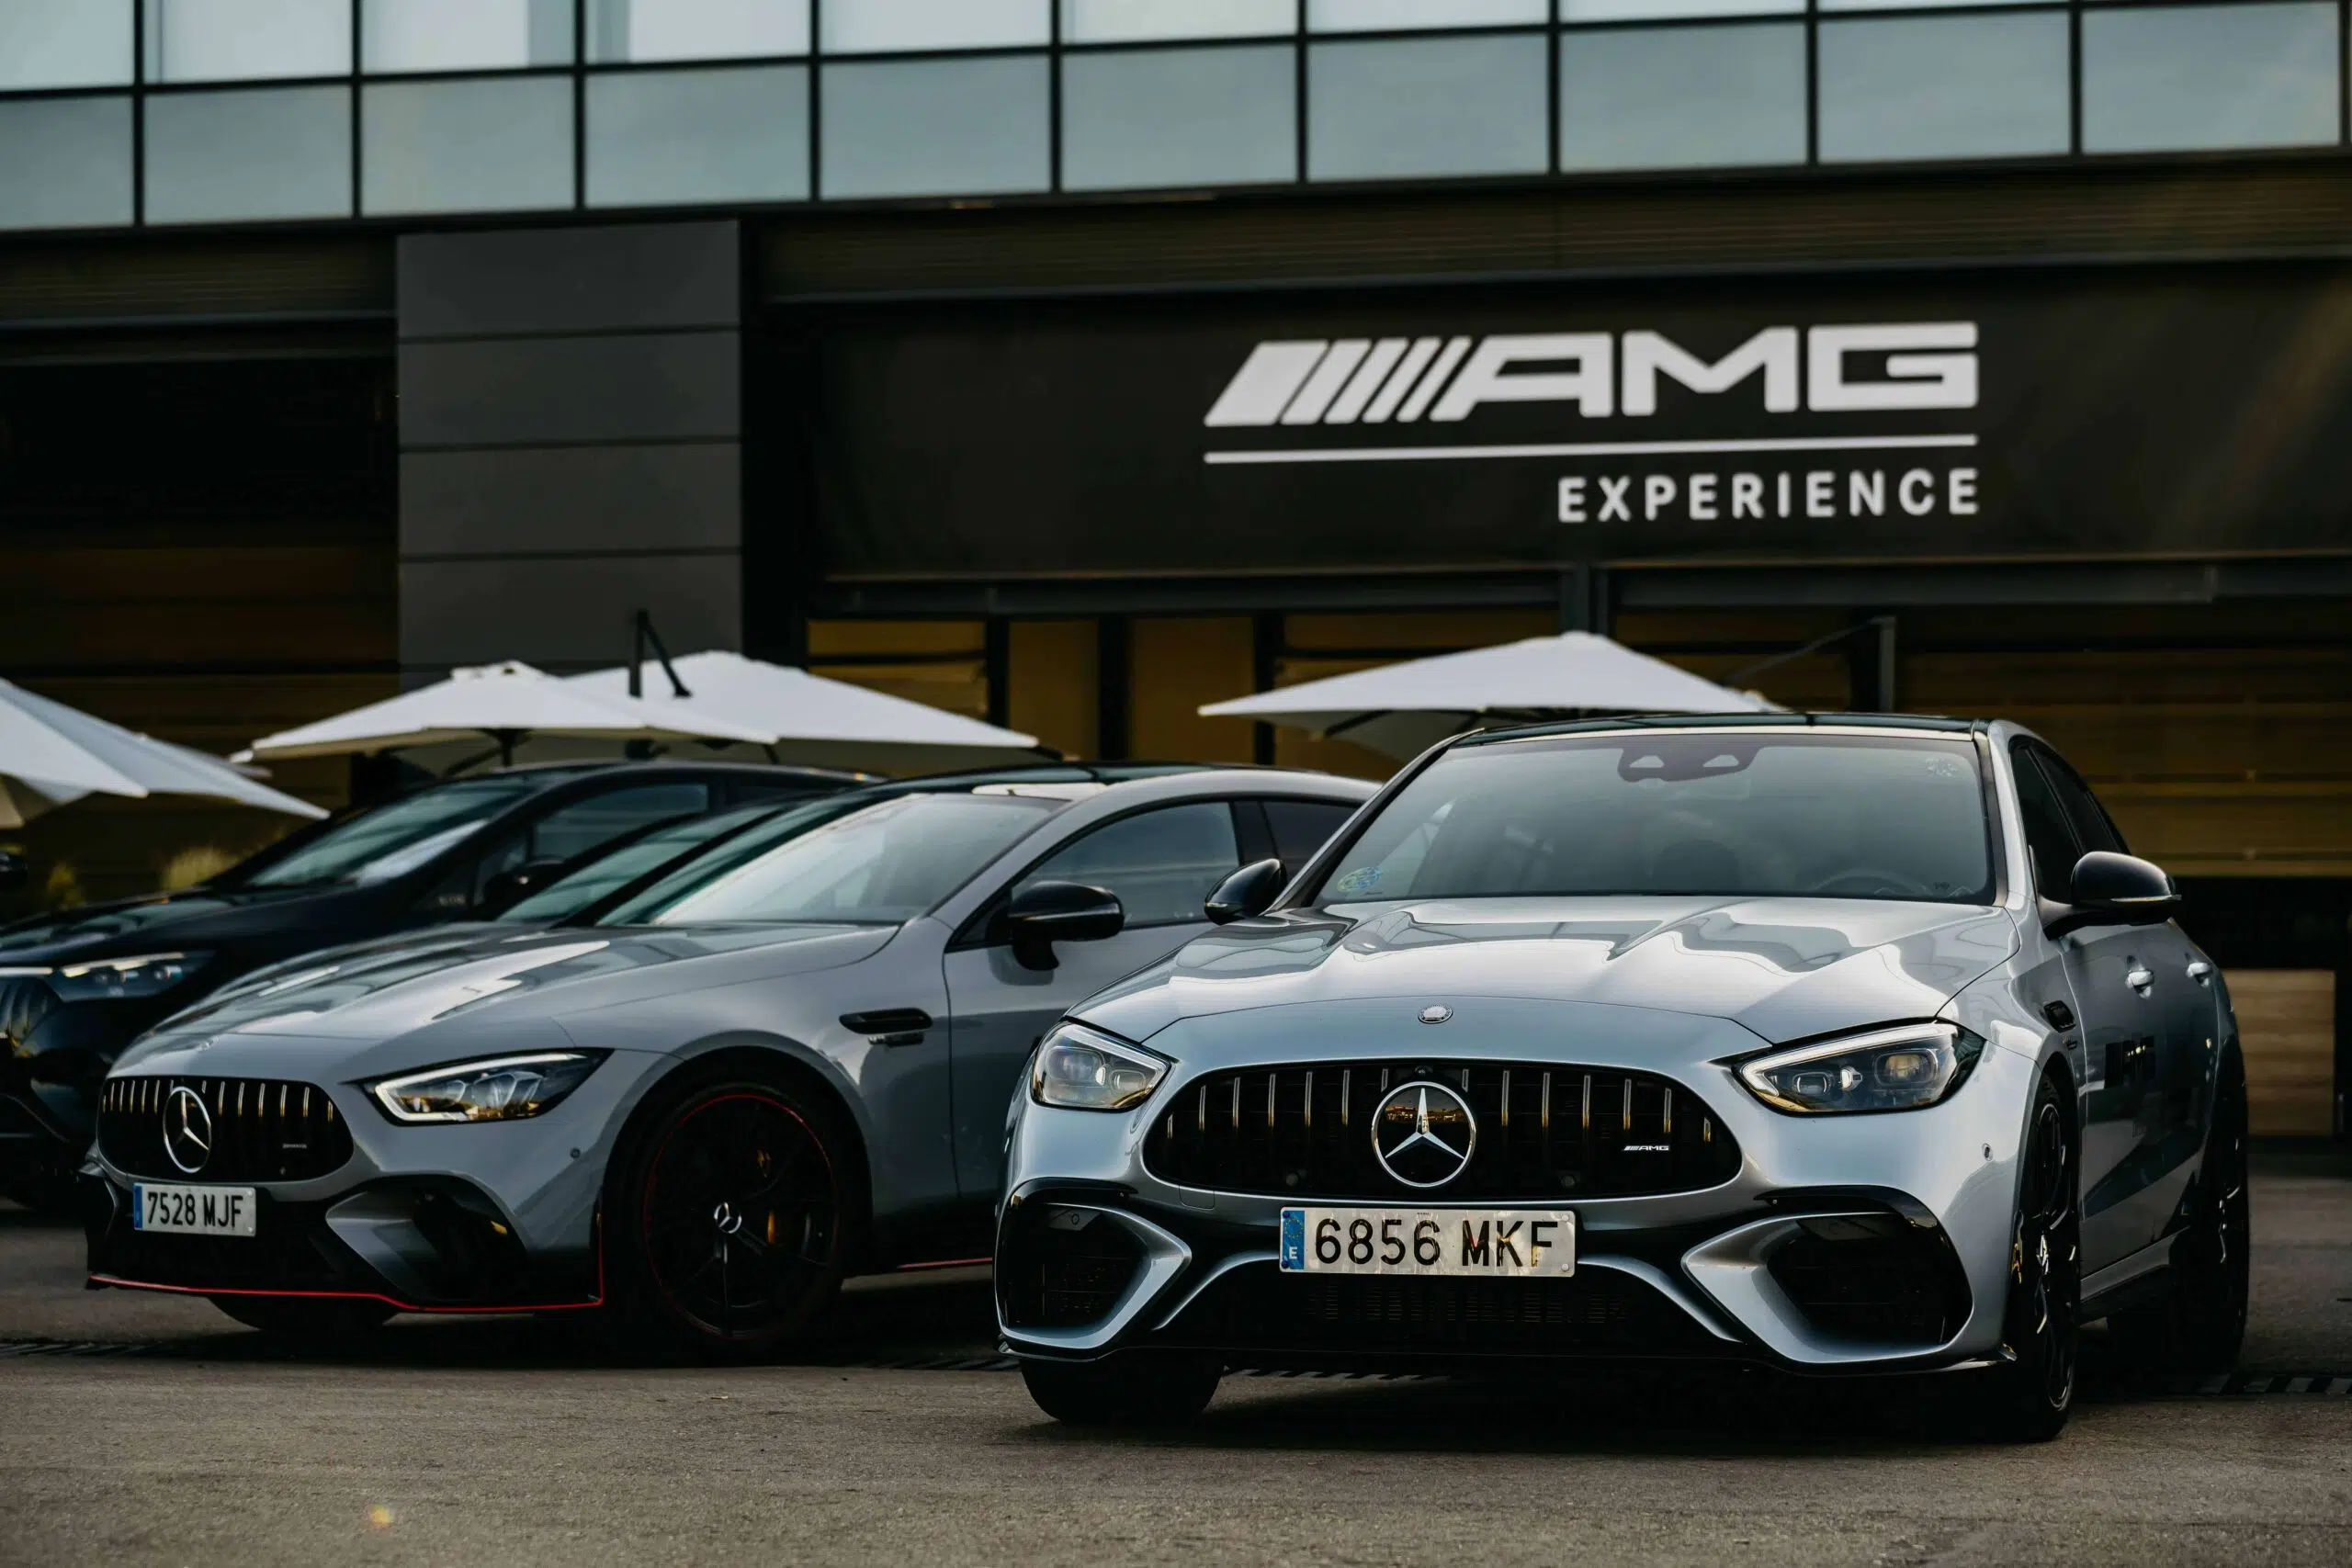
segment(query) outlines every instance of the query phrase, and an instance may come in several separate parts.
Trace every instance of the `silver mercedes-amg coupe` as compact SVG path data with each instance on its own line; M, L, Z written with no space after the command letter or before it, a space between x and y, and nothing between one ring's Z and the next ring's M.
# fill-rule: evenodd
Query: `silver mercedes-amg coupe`
M1935 1373L1973 1425L2019 1438L2054 1435L2074 1396L2079 1324L2104 1316L2120 1348L2170 1365L2226 1370L2239 1348L2246 1307L2245 1089L2222 977L2172 921L2178 896L2162 870L2135 858L2079 775L2016 725L1884 716L1752 716L1534 727L1456 739L1406 770L1293 880L1273 864L1245 867L1210 900L1224 927L1081 1004L1040 1043L1015 1117L996 1256L1001 1327L1042 1408L1068 1421L1170 1420L1198 1412L1227 1366L1496 1369L1558 1359L1723 1358L1815 1373Z
M1373 789L1325 774L1244 769L1164 769L1158 777L900 784L786 810L727 837L582 920L523 931L487 929L450 943L332 954L266 973L165 1023L130 1046L105 1083L89 1175L91 1282L205 1294L242 1321L296 1333L361 1330L400 1311L579 1311L629 1346L734 1356L773 1348L820 1311L845 1272L985 1257L1001 1178L1007 1115L1035 1043L1069 1004L1208 929L1204 897L1243 864L1267 856L1301 865Z

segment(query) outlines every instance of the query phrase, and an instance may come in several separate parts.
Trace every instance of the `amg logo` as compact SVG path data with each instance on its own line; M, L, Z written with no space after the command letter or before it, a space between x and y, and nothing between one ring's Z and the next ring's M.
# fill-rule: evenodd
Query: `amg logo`
M1485 402L1573 402L1582 418L1655 415L1661 376L1698 394L1722 394L1753 378L1760 382L1764 410L1773 413L1972 409L1978 397L1977 325L1972 321L1766 328L1717 360L1703 361L1657 332L1597 333L1264 342L1258 344L1204 420L1209 428L1462 421ZM1851 358L1880 355L1880 375L1859 375Z

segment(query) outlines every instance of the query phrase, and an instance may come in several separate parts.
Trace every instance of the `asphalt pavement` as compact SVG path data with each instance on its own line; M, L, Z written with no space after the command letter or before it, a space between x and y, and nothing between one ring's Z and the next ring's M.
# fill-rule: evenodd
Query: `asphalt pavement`
M984 1270L863 1281L793 1364L730 1371L612 1366L548 1321L399 1319L365 1355L291 1359L197 1300L81 1291L79 1235L0 1208L0 1564L703 1563L1544 1562L2039 1563L2347 1563L2352 1551L2352 1170L2321 1151L2269 1151L2256 1176L2254 1322L2239 1372L2226 1381L2151 1387L2103 1369L2094 1342L2084 1403L2056 1444L2015 1449L1952 1440L1931 1410L1873 1390L1716 1371L1585 1377L1551 1385L1495 1387L1442 1381L1231 1376L1197 1428L1115 1438L1075 1433L1040 1417L992 1348Z

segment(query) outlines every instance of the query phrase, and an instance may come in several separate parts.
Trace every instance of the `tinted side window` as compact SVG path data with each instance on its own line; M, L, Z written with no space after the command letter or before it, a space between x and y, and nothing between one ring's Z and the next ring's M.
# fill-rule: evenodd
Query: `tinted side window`
M1238 849L1231 808L1222 801L1195 803L1144 812L1105 825L1064 846L1023 877L1020 886L1046 880L1076 882L1106 888L1121 899L1128 928L1202 920L1204 897L1239 865Z
M536 861L569 861L587 853L622 835L657 821L708 810L710 787L703 782L666 781L620 787L569 803L506 839L481 859L475 870L474 895L478 899L492 876Z
M2012 746L2012 761L2026 839L2034 869L2037 888L2042 896L2063 903L2070 898L2073 865L2079 857L2064 809L2029 747Z
M2128 852L2120 837L2088 786L2064 761L2044 748L2029 748L2041 765L2085 851Z
M1347 804L1312 801L1268 799L1262 802L1273 840L1275 854L1281 861L1286 874L1295 876L1306 862L1353 813L1354 807Z

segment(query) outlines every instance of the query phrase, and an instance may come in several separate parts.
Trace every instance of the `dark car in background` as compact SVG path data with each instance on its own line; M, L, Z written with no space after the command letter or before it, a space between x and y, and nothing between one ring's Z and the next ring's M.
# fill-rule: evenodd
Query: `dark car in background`
M0 926L0 1190L45 1206L60 1201L93 1131L92 1093L123 1047L144 1029L254 969L319 949L499 912L620 838L657 824L754 804L784 805L867 783L866 776L829 769L666 761L570 763L513 769L441 783L306 828L193 889L48 913Z

